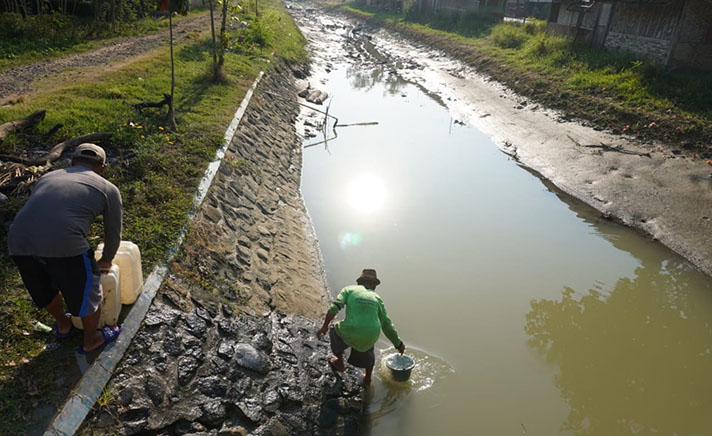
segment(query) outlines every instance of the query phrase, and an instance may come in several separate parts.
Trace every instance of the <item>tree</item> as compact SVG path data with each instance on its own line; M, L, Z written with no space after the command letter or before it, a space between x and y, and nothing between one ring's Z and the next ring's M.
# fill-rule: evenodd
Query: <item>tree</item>
M211 81L218 81L219 75L217 57L216 39L214 25L214 15L213 0L208 0L209 7L210 13L210 21L212 40L213 61L211 71Z
M164 10L168 9L169 15L169 28L170 48L171 70L171 88L170 97L168 100L169 111L168 112L168 118L169 126L174 132L177 128L175 118L174 100L175 78L175 71L173 47L173 39L172 18L173 14L187 15L190 5L189 0L161 0L159 3L159 9Z

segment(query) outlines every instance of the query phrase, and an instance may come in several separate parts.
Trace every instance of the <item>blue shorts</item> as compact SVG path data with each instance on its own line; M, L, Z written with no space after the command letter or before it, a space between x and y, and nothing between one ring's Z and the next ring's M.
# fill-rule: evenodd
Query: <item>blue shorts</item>
M36 305L43 308L50 304L60 291L70 313L75 316L82 317L95 313L100 307L102 300L102 290L100 284L100 275L98 267L93 255L93 251L91 249L77 256L57 258L52 258L33 256L11 256L18 267L23 281Z

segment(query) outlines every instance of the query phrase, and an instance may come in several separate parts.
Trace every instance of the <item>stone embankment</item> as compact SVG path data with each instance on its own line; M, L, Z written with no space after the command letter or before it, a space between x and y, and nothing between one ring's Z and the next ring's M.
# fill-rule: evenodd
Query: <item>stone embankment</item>
M301 142L293 125L299 112L291 70L281 65L264 77L245 114L191 230L143 324L111 380L106 401L100 401L84 425L84 433L103 432L124 434L173 435L275 435L360 434L363 430L364 405L360 377L355 373L335 374L327 364L328 342L316 340L317 323L313 319L326 309L326 290L319 253L300 192Z

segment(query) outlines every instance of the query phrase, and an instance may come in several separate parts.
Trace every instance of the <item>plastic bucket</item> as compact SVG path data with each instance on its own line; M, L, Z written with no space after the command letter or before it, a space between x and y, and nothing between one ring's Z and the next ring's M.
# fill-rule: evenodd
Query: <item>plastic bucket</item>
M414 360L410 356L404 355L396 354L387 360L386 365L389 369L394 380L401 382L405 382L409 379L412 370L415 366Z

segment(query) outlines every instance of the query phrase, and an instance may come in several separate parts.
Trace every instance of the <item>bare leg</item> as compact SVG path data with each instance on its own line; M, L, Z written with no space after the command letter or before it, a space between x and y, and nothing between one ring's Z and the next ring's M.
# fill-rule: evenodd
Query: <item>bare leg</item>
M372 366L365 369L364 380L364 384L366 388L369 388L371 384L372 378L372 376L373 366Z
M65 315L64 304L63 299L61 293L58 293L54 298L45 308L55 319L57 323L57 327L58 333L63 335L68 333L71 329L72 325L71 323L71 319Z
M329 357L329 362L332 367L336 370L340 372L344 372L345 370L345 364L343 358L343 353L338 355L332 356Z
M99 318L100 318L101 311L100 309L88 316L82 317L82 321L84 329L84 339L83 347L85 352L91 351L101 346L104 342L104 337L101 331L97 330Z

